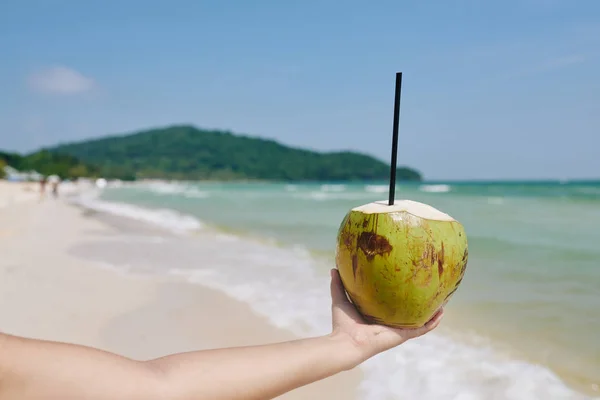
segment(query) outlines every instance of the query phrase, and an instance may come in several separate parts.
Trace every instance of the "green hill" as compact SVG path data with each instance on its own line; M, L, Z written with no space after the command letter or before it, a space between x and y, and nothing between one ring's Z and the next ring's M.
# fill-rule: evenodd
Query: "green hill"
M22 155L15 153L9 153L0 151L0 178L4 176L3 166L8 165L20 171L30 171L34 170L46 176L54 174L61 176L63 178L76 178L90 176L96 176L100 174L100 169L91 165L82 162L72 155L55 153L47 150L41 150L30 154Z
M241 179L303 181L387 180L389 176L389 165L368 155L352 152L334 152L324 153L284 146L275 141L234 134L230 132L203 130L190 126L173 126L61 145L48 149L53 153L69 155L99 168L102 175L111 178L133 177L138 178L184 179L188 180L205 179ZM420 181L421 177L418 171L401 166L397 171L398 180Z

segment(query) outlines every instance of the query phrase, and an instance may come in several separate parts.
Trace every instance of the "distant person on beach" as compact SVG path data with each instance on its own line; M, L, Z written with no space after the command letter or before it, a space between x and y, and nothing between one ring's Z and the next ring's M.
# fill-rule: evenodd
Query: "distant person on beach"
M48 178L48 182L51 186L51 189L53 197L56 198L58 197L58 188L60 183L60 179L61 178L56 175L52 175Z
M347 297L336 269L331 274L332 320L332 333L323 336L265 345L197 351L170 355L147 361L137 361L96 349L77 345L29 339L0 333L0 400L26 399L165 400L201 399L220 400L272 399L297 388L354 368L369 358L429 332L437 327L443 317L442 309L423 327L415 329L397 329L365 323Z
M40 199L43 199L45 196L46 187L47 183L47 178L48 177L44 176L40 179Z

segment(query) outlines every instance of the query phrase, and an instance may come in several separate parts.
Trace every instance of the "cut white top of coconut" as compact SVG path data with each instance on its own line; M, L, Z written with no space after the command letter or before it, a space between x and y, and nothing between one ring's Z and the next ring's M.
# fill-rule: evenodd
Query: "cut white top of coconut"
M368 214L385 213L406 212L420 218L442 221L456 221L451 216L429 205L411 200L395 200L393 205L388 205L388 200L382 200L369 203L353 208L352 211L356 211Z

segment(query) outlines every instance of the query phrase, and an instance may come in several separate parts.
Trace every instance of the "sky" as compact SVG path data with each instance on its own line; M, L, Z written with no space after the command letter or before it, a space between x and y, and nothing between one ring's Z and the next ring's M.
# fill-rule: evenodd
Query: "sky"
M3 0L0 4L0 149L27 152L48 145L177 124L192 124L200 128L214 128L279 140L283 144L323 151L350 150L364 152L388 162L390 156L396 71L403 73L398 162L418 169L429 180L496 179L600 179L600 0L518 0L340 1L215 0L211 1L95 0Z

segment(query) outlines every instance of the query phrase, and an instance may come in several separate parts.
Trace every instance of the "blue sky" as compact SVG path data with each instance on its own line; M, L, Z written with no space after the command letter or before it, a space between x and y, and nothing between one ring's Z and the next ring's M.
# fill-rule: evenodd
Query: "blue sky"
M0 148L25 151L56 143L159 126L186 123L276 139L286 144L322 150L349 149L366 152L388 161L391 139L395 71L404 72L398 163L417 167L429 179L600 178L600 0L485 0L377 1L251 1L158 1L4 0L0 5Z

